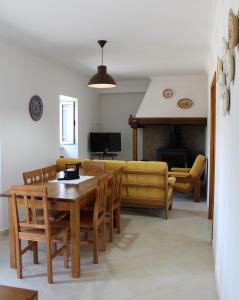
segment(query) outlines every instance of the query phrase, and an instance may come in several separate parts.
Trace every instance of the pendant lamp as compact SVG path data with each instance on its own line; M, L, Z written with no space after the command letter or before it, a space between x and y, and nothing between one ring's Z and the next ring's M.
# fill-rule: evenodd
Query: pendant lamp
M98 66L98 70L96 74L92 77L88 83L88 87L95 88L111 88L116 87L116 83L112 77L107 73L107 68L104 64L103 66L103 48L107 42L106 40L99 40L98 43L100 46L102 50L102 64Z

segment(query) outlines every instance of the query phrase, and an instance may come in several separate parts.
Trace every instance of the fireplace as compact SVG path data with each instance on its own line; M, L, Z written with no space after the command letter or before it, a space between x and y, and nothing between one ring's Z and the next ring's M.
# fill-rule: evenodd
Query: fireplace
M168 162L169 167L191 167L197 154L201 153L205 153L206 130L207 118L139 118L131 116L129 120L129 124L133 130L133 159L138 160L138 149L141 145L137 139L138 136L137 129L142 128L140 134L142 131L142 137L140 141L142 140L142 155L139 159L155 161L158 160Z
M186 148L182 147L182 140L181 127L180 127L176 125L171 125L169 126L170 130L169 141L167 147L161 147L157 149L157 160L167 162L169 168L176 166L179 167L188 167L190 163L189 158L189 150Z

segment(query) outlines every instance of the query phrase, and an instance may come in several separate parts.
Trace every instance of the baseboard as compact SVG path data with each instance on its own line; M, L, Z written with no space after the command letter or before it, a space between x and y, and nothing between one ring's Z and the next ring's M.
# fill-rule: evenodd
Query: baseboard
M0 237L7 236L9 231L7 228L6 230L0 231Z

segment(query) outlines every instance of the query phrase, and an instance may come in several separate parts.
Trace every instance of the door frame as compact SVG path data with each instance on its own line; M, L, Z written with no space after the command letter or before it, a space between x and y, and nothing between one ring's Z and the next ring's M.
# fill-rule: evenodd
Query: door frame
M208 219L213 219L214 213L214 196L215 176L215 153L216 133L216 72L214 72L210 88L210 155L209 176L209 202L208 215Z

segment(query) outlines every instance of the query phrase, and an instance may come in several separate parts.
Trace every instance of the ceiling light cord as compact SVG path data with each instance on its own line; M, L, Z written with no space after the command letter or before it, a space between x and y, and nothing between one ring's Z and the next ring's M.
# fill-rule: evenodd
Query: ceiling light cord
M102 48L102 66L103 64L103 46Z

